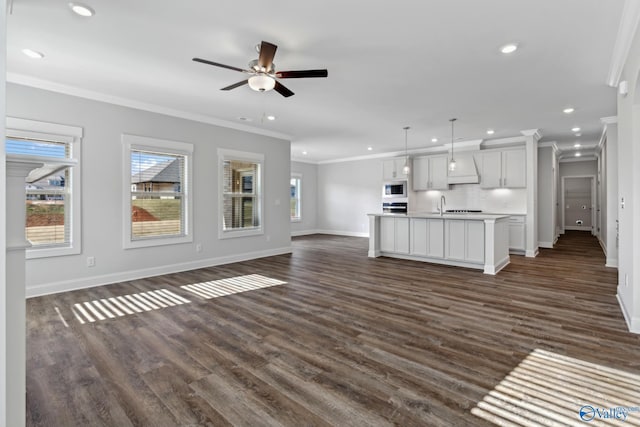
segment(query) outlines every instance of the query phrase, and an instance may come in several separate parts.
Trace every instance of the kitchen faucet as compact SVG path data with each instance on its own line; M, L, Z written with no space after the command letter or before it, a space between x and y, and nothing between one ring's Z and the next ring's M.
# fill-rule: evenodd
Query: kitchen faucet
M444 211L444 207L446 204L446 199L444 195L441 195L440 202L440 206L439 210L440 212L440 216L443 216Z

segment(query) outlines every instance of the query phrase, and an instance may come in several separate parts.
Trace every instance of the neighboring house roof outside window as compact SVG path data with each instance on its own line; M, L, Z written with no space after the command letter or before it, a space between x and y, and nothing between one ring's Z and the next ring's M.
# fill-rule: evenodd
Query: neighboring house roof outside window
M144 183L148 182L161 183L177 183L181 182L181 175L180 159L173 159L175 160L159 163L154 165L132 176L131 183Z

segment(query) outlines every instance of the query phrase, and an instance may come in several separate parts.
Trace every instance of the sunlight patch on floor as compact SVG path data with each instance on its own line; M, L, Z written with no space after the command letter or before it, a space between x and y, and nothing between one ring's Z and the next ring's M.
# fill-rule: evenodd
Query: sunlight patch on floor
M640 426L640 376L546 351L535 349L471 411L474 415L501 426L582 426L625 425Z
M81 324L90 323L100 320L112 319L136 313L140 313L183 304L190 303L190 301L166 289L159 289L161 290L150 291L133 294L78 303L72 305L72 310L76 318Z
M205 299L210 299L263 288L285 284L286 282L256 274L239 276L230 278L181 286L181 288L198 296Z

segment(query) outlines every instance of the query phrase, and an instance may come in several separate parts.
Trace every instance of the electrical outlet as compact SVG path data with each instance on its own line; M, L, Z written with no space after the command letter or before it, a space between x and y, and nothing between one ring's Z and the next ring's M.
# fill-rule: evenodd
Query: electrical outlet
M629 283L628 282L628 274L625 274L625 287L627 287Z
M197 253L201 253L203 249L202 245L201 243L197 243L196 246L196 251Z
M266 237L266 241L269 242L271 238L271 236L269 235L264 236Z
M87 266L88 267L95 267L95 257L91 256L89 258L88 256L86 260Z

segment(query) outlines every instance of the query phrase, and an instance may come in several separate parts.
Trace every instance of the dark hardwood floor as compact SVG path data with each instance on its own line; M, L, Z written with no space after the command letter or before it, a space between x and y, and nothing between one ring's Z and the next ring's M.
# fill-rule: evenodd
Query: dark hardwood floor
M567 232L553 250L542 249L537 259L512 256L512 263L496 276L483 275L480 271L387 258L367 259L367 239L318 235L295 238L291 254L31 299L27 303L27 424L31 426L271 426L385 426L484 426L492 424L472 414L470 410L536 348L640 375L640 337L628 332L616 299L616 270L604 268L604 257L596 240L587 233ZM214 281L255 274L286 283L210 299ZM201 291L199 295L180 286L196 284ZM244 289L253 279L241 277L239 287ZM163 288L171 293L150 294ZM222 281L221 288L234 288Z

